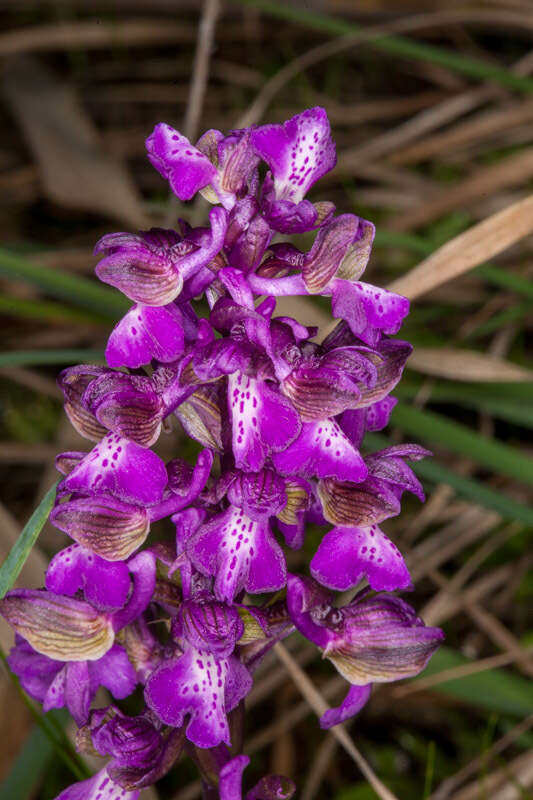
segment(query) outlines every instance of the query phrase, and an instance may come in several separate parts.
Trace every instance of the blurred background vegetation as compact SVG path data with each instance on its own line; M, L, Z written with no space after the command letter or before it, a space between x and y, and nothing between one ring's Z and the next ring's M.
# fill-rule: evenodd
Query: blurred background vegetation
M375 771L400 800L512 800L533 797L533 723L531 593L532 379L530 354L533 316L533 0L297 0L49 0L0 0L0 314L3 346L0 356L0 557L4 559L36 505L55 480L53 458L57 451L87 448L66 423L54 378L63 365L101 360L108 332L127 305L119 293L94 281L92 247L103 233L167 224L181 215L201 221L205 206L182 207L168 199L166 185L145 158L143 141L156 123L164 120L194 137L209 126L226 130L245 124L284 120L307 106L322 104L330 116L339 154L338 168L313 189L312 196L374 220L379 231L366 279L383 286L395 281L414 301L402 334L417 346L397 395L400 400L388 430L368 443L374 448L408 439L432 448L435 458L416 467L429 495L424 508L413 501L385 528L407 554L416 589L410 599L428 623L444 626L448 640L421 678L377 690L349 733ZM258 677L249 705L247 743L254 773L270 770L290 775L298 784L300 799L369 800L376 797L350 758L319 725L282 666L272 657ZM6 671L0 672L0 800L51 800L79 771L63 714L35 718ZM328 700L338 702L344 682L299 639L290 648ZM45 527L19 578L19 585L40 586L47 558L65 543L59 532ZM185 762L143 799L184 800L199 796L194 773ZM289 555L292 569L303 568L318 540L311 530L304 553ZM166 457L185 452L179 430L162 443ZM305 303L292 311L322 324L325 309ZM0 627L2 649L10 647L10 631ZM415 278L404 276L429 256Z

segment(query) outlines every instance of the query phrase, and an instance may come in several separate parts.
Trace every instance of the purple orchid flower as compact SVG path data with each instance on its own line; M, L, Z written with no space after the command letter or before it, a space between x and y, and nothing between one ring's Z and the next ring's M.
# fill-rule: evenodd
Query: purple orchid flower
M176 641L176 654L157 668L147 681L145 695L148 705L163 722L174 727L180 727L184 724L185 716L189 714L189 721L186 727L187 738L200 748L211 748L222 742L230 745L230 737L227 715L251 689L251 678L247 670L233 653L234 648L243 631L243 626L237 611L221 603L201 603L190 601L182 606L173 626L173 634Z
M424 669L429 659L444 637L440 629L427 627L408 604L399 598L384 594L368 599L364 590L346 606L339 608L333 606L333 595L311 579L290 575L288 579L288 607L292 620L301 633L317 645L325 657L331 660L342 676L353 685L342 705L337 709L327 712L321 720L322 727L329 727L348 718L359 711L370 696L370 684L388 682L414 676Z
M66 706L79 725L86 721L91 703L99 686L106 686L118 700L127 697L137 685L136 675L124 649L115 642L115 634L142 614L152 597L155 585L155 559L148 551L138 555L125 564L110 564L75 544L62 551L53 559L47 572L47 590L12 590L0 603L0 611L19 634L17 645L8 657L9 664L29 693L43 703L44 710ZM74 599L80 589L85 589L85 600Z
M174 231L155 229L136 235L124 233L106 235L96 245L95 254L105 254L95 270L102 281L118 288L128 297L138 303L150 306L166 306L180 294L184 281L209 264L222 248L227 221L224 209L216 208L210 212L211 232L199 231L182 237Z
M212 204L207 227L192 227L180 219L178 229L108 234L96 245L98 278L122 291L134 304L109 335L105 366L83 365L66 368L59 377L67 415L78 432L95 445L89 453L64 452L56 460L61 479L50 521L75 541L51 559L43 590L15 589L0 601L0 612L16 631L16 643L7 660L28 693L47 709L66 706L79 727L78 748L111 759L98 774L63 791L57 800L137 800L141 789L155 783L185 751L197 765L206 797L218 792L222 800L278 800L294 795L292 781L268 774L246 793L241 786L248 757L241 754L244 703L256 668L275 643L299 629L335 666L351 687L341 705L325 712L320 723L325 729L353 716L367 703L373 685L419 674L442 639L442 631L425 626L408 604L387 592L411 588L411 579L402 555L379 526L400 511L404 490L424 499L422 486L406 462L429 454L418 445L402 444L369 454L364 434L385 428L396 402L391 394L400 379L412 346L394 338L409 308L407 299L360 281L371 254L375 226L354 214L336 215L332 202L311 202L306 195L317 180L336 165L335 148L325 110L314 107L281 124L229 131L208 130L195 145L167 124L158 124L145 142L149 159L181 201L191 200L198 191ZM322 342L316 329L288 316L275 316L277 296L330 296L333 316L340 320ZM310 524L323 529L323 537L310 563L311 579L288 574L283 546L300 548ZM192 465L177 454L166 463L152 448L176 424L203 448ZM114 706L90 710L98 687L106 687L117 701L128 698L140 683L138 715L130 717ZM275 236L313 231L315 240L306 251ZM332 592L354 589L364 579L370 585L339 608ZM147 542L153 525L166 518L176 525L175 543L161 526Z
M58 795L55 800L138 800L141 790L125 791L121 785L112 780L108 773L106 767L87 780L73 784Z

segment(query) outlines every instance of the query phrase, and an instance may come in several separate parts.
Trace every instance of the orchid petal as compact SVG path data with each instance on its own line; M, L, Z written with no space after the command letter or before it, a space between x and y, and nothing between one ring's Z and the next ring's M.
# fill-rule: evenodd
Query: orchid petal
M342 480L357 482L364 480L367 474L367 469L363 459L335 421L327 419L320 422L303 423L300 436L282 451L273 455L273 461L277 469L284 475L300 475L306 477L316 476L321 478L332 477Z
M187 138L167 124L161 123L156 125L153 132L146 140L146 146L148 157L152 164L169 183L173 192L183 201L189 200L201 189L211 182L216 174L216 168L202 152L192 145Z
M327 533L322 540L311 562L310 566L313 577L328 588L343 591L356 586L363 576L367 576L370 586L377 591L390 591L407 588L411 583L409 573L399 550L382 532L376 524L366 528L349 528L337 527Z
M323 729L328 729L349 719L356 715L362 709L369 699L371 692L371 683L364 685L355 685L351 686L341 705L335 708L330 709L325 712L320 719L320 727Z
M265 125L252 131L252 143L257 152L269 165L273 174L277 199L287 199L295 203L299 203L313 183L334 167L336 160L335 147L331 137L330 126L325 110L319 107L315 107L295 116L281 125Z
M160 501L167 482L167 475L164 463L156 454L114 433L109 433L63 481L64 488L71 492L97 492L107 493L122 501L149 505Z
M155 307L136 304L114 328L109 338L105 353L108 366L116 368L124 366L131 368L136 368L149 363L153 359L165 363L174 362L183 351L184 345L184 332L179 311L174 305Z

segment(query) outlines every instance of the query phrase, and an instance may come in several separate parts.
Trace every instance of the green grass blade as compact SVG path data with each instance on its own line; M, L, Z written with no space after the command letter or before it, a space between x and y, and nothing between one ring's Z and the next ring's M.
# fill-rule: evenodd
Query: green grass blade
M0 598L3 598L6 593L13 585L22 569L30 551L34 545L44 525L55 502L57 483L50 489L32 515L0 568Z
M102 350L79 349L56 349L50 350L14 351L0 354L0 367L15 366L33 366L44 365L90 363L95 362L99 363L104 361L104 354Z
M109 318L94 312L69 307L65 305L40 299L36 300L11 296L0 295L0 314L25 319L34 319L92 324L109 324Z
M437 445L473 461L480 465L522 482L533 484L533 462L519 451L499 442L485 437L460 424L435 413L399 403L393 411L392 424L403 431L418 438L431 445Z
M517 397L507 396L505 391L497 392L497 384L460 384L452 382L436 382L429 390L428 403L448 403L464 406L488 413L497 418L533 429L533 409L528 401L533 395L533 383L513 384L517 386L524 386L526 390ZM394 390L395 395L401 399L408 400L415 398L422 385L422 381L411 381L405 378ZM501 386L508 387L508 383Z
M66 301L78 307L89 309L112 319L116 319L125 313L132 304L117 291L81 276L39 265L7 250L0 248L0 275L6 278L23 281L38 287L52 296Z
M516 323L524 317L530 315L532 311L532 303L530 301L522 303L518 303L500 312L493 315L490 319L474 328L465 338L472 339L477 339L491 334L512 323Z
M504 68L484 60L462 55L444 48L415 41L403 36L384 34L365 37L365 42L375 50L408 59L433 63L471 78L483 81L491 80L505 87L526 93L533 93L533 79L516 75ZM257 9L274 17L332 36L357 35L364 35L364 27L337 17L329 16L307 10L303 8L266 0L237 0L240 4Z
M465 477L456 473L434 459L427 459L412 465L415 472L423 482L428 481L437 484L446 484L452 487L458 495L486 508L493 510L500 514L502 518L511 521L518 521L528 525L533 525L533 509L482 483L470 478ZM392 443L384 436L377 434L366 434L365 443L374 451L388 446Z
M41 728L35 725L7 776L0 787L0 800L27 800L33 797L41 781L55 756L54 746Z
M498 668L479 672L442 683L430 689L486 710L523 717L533 710L533 683L522 677L504 669ZM437 674L442 671L470 663L470 660L448 647L441 647L432 657L422 676L425 677Z
M524 296L533 299L533 282L527 278L491 265L487 264L474 269L472 274L476 274L492 284Z

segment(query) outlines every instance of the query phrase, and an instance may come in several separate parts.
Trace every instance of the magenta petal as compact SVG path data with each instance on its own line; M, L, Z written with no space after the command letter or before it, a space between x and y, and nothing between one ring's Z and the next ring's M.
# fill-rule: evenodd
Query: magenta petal
M341 705L338 707L330 709L324 713L320 719L320 727L323 729L328 729L353 717L362 709L370 697L371 689L371 684L361 686L353 685L349 690Z
M285 582L286 571L283 552L273 537L266 521L258 522L247 517L241 509L231 507L224 512L211 520L197 531L186 544L187 553L198 570L204 574L216 576L215 583L215 592L217 599L231 603L236 595L245 588L251 593L259 593L281 589Z
M126 652L122 646L116 644L100 659L89 664L89 671L91 688L95 693L99 685L109 689L115 699L123 699L129 696L134 690L137 684L137 679L135 671L127 656Z
M296 412L287 398L271 389L266 383L247 376L242 373L235 373L228 380L228 399L232 420L232 440L236 466L241 469L257 471L261 469L269 452L282 449L295 439L299 432L300 422Z
M155 589L156 579L156 558L152 552L145 550L129 559L128 566L133 578L133 587L128 601L124 607L113 614L112 620L114 631L119 630L132 622L144 612L151 600Z
M273 455L273 460L277 469L284 475L297 474L306 477L335 477L339 480L351 481L355 483L363 481L367 475L367 468L359 452L351 443L335 420L325 420L320 422L304 423L299 437L283 451Z
M46 712L54 708L62 708L66 705L65 695L66 675L69 664L65 664L57 673L49 685L44 696L41 700L43 707L43 711ZM30 691L26 686L25 681L21 682L26 691ZM72 662L75 663L81 663L86 666L88 662Z
M363 576L367 577L370 585L375 591L390 591L407 588L411 583L409 574L400 551L382 532L376 524L370 527L349 528L335 527L324 536L310 565L313 577L328 588L344 591L356 585Z
M56 554L49 565L46 575L46 588L50 591L70 596L74 596L79 589L83 590L86 598L91 604L102 610L108 610L122 607L127 601L131 585L130 577L128 568L124 562L114 562L106 561L87 549L78 544L74 544Z
M65 670L65 679L64 692L65 704L78 726L84 725L87 721L91 702L96 692L96 687L92 690L89 677L90 673L90 667L88 661L78 661L67 664Z
M201 189L211 182L217 173L216 169L206 156L190 143L188 139L166 123L161 123L156 125L153 132L146 140L146 146L148 157L152 164L169 183L173 192L182 200L189 200Z
M211 653L190 649L175 661L164 664L153 673L146 684L145 697L148 704L163 722L174 727L180 727L184 724L186 715L190 715L186 731L187 738L200 748L214 747L222 742L230 745L230 736L224 701L224 686L229 666L226 659L217 660Z
M175 305L155 307L136 304L115 327L109 338L106 350L106 360L110 367L118 368L123 366L136 368L149 363L153 359L165 363L174 362L183 351L184 345L184 333L179 312Z
M220 800L242 800L242 777L244 770L250 762L249 756L239 755L232 759L221 768L219 775L219 790Z
M327 608L332 606L332 594L310 578L296 575L289 574L287 582L287 607L291 620L301 633L320 648L325 649L335 638L335 634L326 627L319 615L316 620L310 612L317 607Z
M110 432L64 480L63 485L68 491L84 493L100 492L110 494L123 502L140 503L151 505L160 501L167 482L167 472L163 461L153 452L115 434Z
M404 318L409 313L409 300L402 296L381 288L359 281L356 285L360 294L360 298L369 324L388 334L394 334L398 332Z
M333 168L336 162L335 146L332 140L329 122L324 108L317 107L306 110L280 125L267 125L260 127L252 132L252 144L261 157L268 163L272 171L277 199L287 199L297 204L316 180Z
M240 701L245 698L252 689L253 681L251 676L247 668L235 655L231 655L228 659L228 663L229 667L225 685L225 707L228 712L236 708Z
M409 310L409 301L405 298L391 292L365 283L348 281L335 278L332 282L332 310L335 317L344 319L348 324L353 334L371 345L375 345L379 339L380 332L391 334L397 333L401 326L403 320Z
M59 673L63 670L63 662L54 660L37 652L21 637L17 635L15 645L11 650L7 658L7 662L11 670L19 679L24 690L39 702L44 702L50 687Z
M388 425L391 414L398 401L393 396L389 396L373 404L366 409L366 427L368 431L381 431Z
M140 790L128 791L124 790L123 787L113 781L109 776L106 769L104 768L94 776L84 781L76 783L69 787L54 799L57 800L138 800L140 794Z

